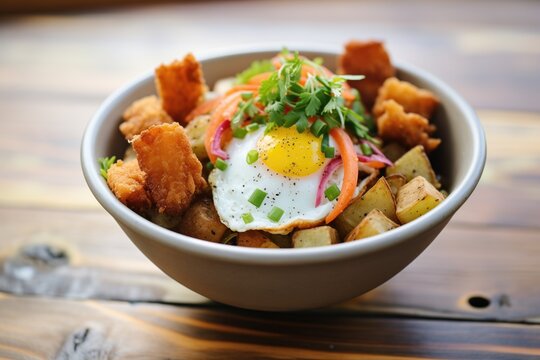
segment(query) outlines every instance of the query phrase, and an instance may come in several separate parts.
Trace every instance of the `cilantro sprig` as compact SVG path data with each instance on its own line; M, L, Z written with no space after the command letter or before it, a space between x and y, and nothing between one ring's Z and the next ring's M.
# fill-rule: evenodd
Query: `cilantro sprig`
M352 109L346 106L343 96L344 83L348 80L360 80L364 76L344 75L338 75L328 76L323 69L318 61L313 61L300 57L297 52L292 55L283 53L280 58L282 65L280 69L272 73L270 77L262 82L259 91L258 101L265 106L264 110L268 117L268 121L278 126L290 127L296 125L298 132L303 132L310 126L308 119L315 117L324 123L326 127L321 127L320 122L312 122L318 126L317 131L311 131L318 136L323 135L333 128L337 127L348 128L357 136L364 139L371 139L369 122L365 112L361 105L358 94ZM308 73L304 86L300 82L302 75L302 67L305 63L312 71Z
M116 156L111 156L113 157L106 157L100 158L99 157L98 162L100 166L100 173L102 177L106 180L107 180L107 173L109 169L116 161Z

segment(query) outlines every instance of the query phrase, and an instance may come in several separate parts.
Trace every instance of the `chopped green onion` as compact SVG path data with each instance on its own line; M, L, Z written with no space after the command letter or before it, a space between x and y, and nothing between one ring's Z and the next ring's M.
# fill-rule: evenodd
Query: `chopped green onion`
M329 146L329 137L328 133L325 133L322 138L321 147L321 152L323 152L325 156L325 158L333 158L335 155L335 150L333 147Z
M249 133L257 131L259 128L260 127L258 123L251 123L245 127L246 129Z
M247 92L241 94L241 98L244 100L248 100L252 98L253 97L253 93Z
M257 150L251 150L247 153L246 158L247 165L248 164L252 164L258 160L258 154Z
M226 170L228 166L227 163L220 158L218 158L215 162L214 166L219 169L219 170L224 171Z
M338 185L334 184L332 185L326 189L324 193L326 198L330 201L332 201L337 198L340 194L340 189L336 186Z
M276 207L274 206L270 212L267 214L268 218L274 222L278 222L280 220L284 213L284 210L278 207Z
M248 201L252 204L258 208L260 207L265 198L267 194L267 193L257 188L258 189L255 189L249 198Z
M209 161L210 162L205 163L207 164L205 165L207 170L209 171L213 170L214 166L214 164L213 163Z
M250 213L245 213L241 215L242 219L246 225L254 221L253 215Z
M247 134L247 130L244 128L241 127L236 129L233 132L233 137L241 139L245 138L246 134Z
M267 123L264 133L265 135L267 134L276 127L276 123L274 122L271 122Z
M361 150L364 155L368 156L373 154L373 151L370 146L366 143L361 143L360 146Z
M330 146L326 146L323 151L325 156L325 158L334 158L335 154L335 148Z
M328 125L324 122L321 120L319 119L313 123L310 128L311 132L317 137L318 137L322 134L326 133L328 130Z

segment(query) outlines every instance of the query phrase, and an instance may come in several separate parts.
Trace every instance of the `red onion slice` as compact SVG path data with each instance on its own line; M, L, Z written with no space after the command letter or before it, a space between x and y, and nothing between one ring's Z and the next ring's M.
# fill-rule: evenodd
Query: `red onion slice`
M223 136L226 130L230 129L231 125L230 120L225 120L220 124L215 133L211 143L211 150L214 155L226 161L229 157L227 153L221 148L221 144Z

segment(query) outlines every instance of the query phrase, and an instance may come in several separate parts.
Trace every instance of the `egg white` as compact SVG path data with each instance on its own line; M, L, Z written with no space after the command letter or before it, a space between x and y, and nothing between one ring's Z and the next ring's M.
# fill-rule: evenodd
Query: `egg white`
M250 150L257 149L257 142L264 134L264 126L252 133L248 133L244 139L233 138L225 149L229 156L227 161L228 166L225 172L214 168L209 177L215 206L222 222L229 228L234 231L242 232L256 229L278 234L287 234L295 228L303 228L315 226L323 223L325 218L332 209L337 199L331 202L324 198L319 206L315 208L315 202L317 190L324 168L330 159L326 160L324 165L317 171L309 176L301 177L288 177L275 172L266 166L260 159L253 164L247 164L246 159L247 154ZM265 191L267 195L259 209L247 201L256 188ZM268 214L275 205L285 211L279 222L274 222L268 218ZM343 169L339 168L332 176L328 185L335 183L341 188L343 177ZM246 225L241 216L246 213L250 213L255 220ZM330 146L337 149L335 143L330 138Z

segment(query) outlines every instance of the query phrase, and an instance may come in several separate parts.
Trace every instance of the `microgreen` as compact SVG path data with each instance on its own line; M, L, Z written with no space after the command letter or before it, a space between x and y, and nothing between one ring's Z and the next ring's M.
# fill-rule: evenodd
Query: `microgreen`
M236 76L235 82L238 84L245 84L254 76L265 72L269 72L274 70L274 66L270 60L263 60L261 61L255 61L251 64L249 68L238 74Z
M107 180L107 173L109 169L116 161L116 156L111 156L113 157L106 157L100 158L99 157L98 162L100 165L100 173L102 177L106 180Z

